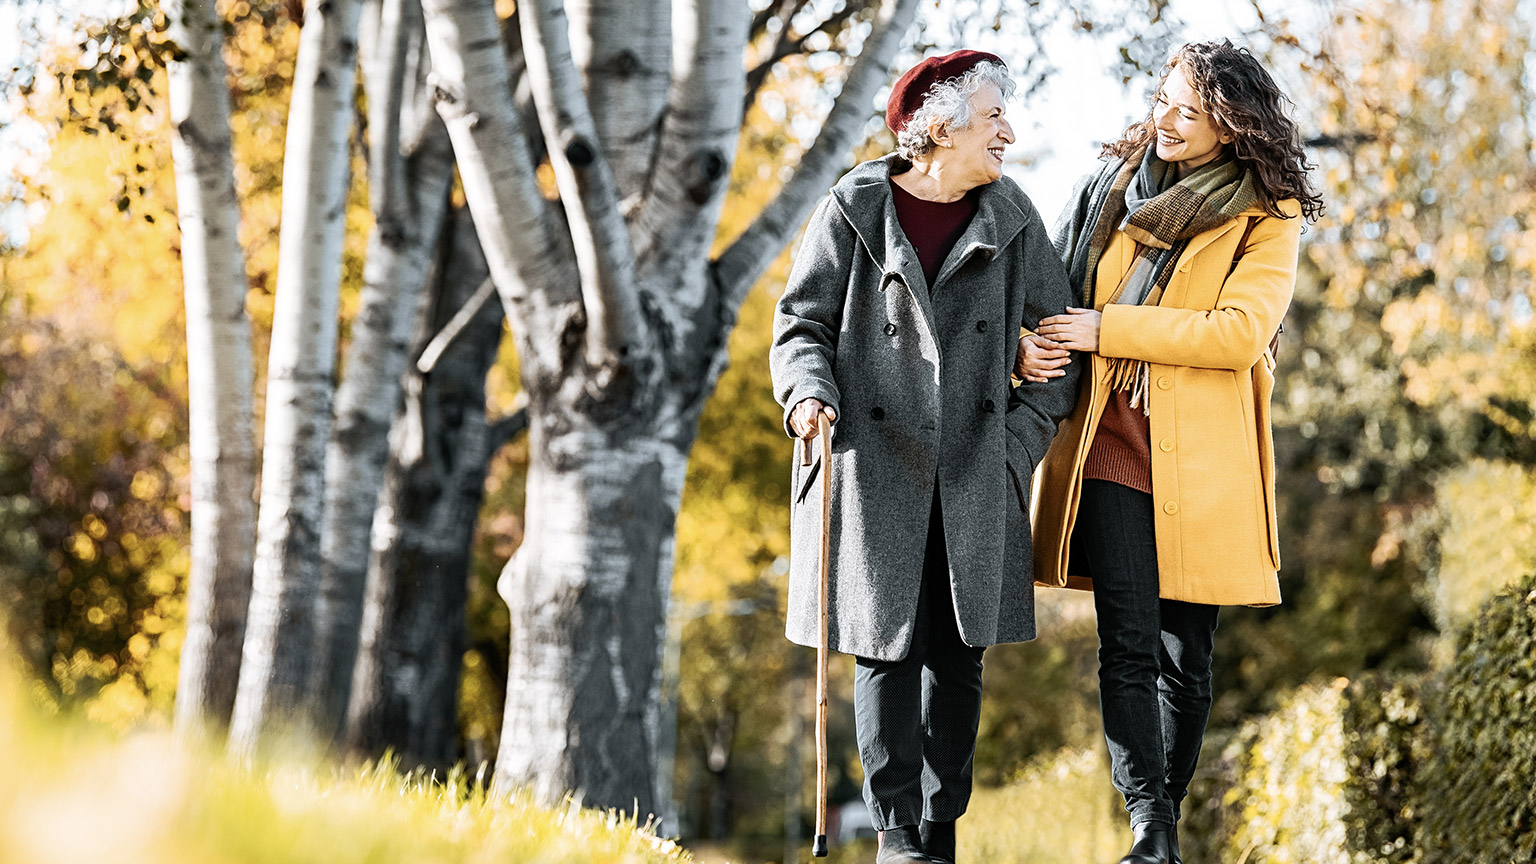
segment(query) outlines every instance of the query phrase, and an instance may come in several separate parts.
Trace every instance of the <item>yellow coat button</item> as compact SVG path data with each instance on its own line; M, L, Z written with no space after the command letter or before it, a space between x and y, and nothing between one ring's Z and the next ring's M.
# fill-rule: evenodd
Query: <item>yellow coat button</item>
M1171 389L1171 379L1166 376L1162 376L1157 379L1157 387L1162 390L1167 390Z
M1164 452L1172 452L1174 448L1173 440L1164 438L1159 445L1160 449Z
M1176 502L1171 501L1164 503L1163 508L1164 512L1170 515L1173 515L1177 513L1179 508Z

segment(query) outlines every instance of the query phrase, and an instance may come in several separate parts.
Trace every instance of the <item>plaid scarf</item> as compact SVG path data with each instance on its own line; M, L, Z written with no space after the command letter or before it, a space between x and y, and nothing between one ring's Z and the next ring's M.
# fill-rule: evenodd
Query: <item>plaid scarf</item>
M1226 157L1199 168L1183 179L1175 180L1175 166L1156 157L1155 147L1148 146L1136 157L1112 160L1078 185L1073 201L1057 223L1054 240L1058 253L1067 262L1069 280L1080 289L1083 307L1094 308L1097 267L1115 230L1121 230L1138 245L1133 264L1107 302L1157 306L1174 272L1173 266L1193 236L1232 220L1259 200L1254 176L1235 159ZM1131 391L1130 407L1141 407L1145 415L1149 368L1145 361L1109 357L1107 381L1111 389Z

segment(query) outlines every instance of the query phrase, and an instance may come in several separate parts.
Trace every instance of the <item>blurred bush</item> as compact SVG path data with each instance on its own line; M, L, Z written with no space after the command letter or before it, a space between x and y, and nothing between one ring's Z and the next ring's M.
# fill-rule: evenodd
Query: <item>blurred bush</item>
M1342 681L1331 685L1305 687L1292 694L1277 712L1245 724L1227 739L1209 738L1201 777L1193 784L1180 831L1181 846L1187 860L1233 861L1245 860L1253 864L1318 864L1322 862L1350 862L1344 821L1348 810L1342 790L1347 778L1346 736L1341 723L1345 693Z
M1192 788L1180 835L1188 859L1273 864L1328 862L1351 864L1505 864L1536 860L1536 592L1536 575L1490 599L1475 622L1462 632L1453 661L1439 675L1391 678L1375 675L1295 690L1276 712L1209 739L1201 773Z
M85 707L98 719L122 725L170 713L184 613L183 586L187 570L186 430L183 406L163 369L130 366L111 346L75 339L45 324L17 319L0 309L0 605L7 610L12 642L35 683L34 696L54 708Z
M1528 575L1517 584L1495 596L1459 640L1456 659L1445 675L1444 686L1435 703L1436 750L1423 778L1425 859L1433 864L1503 864L1536 861L1536 575Z
M1536 471L1512 462L1477 460L1445 476L1436 486L1439 568L1432 582L1435 615L1445 630L1466 626L1490 597L1525 573L1536 572Z
M1342 724L1345 732L1348 779L1342 790L1346 805L1345 824L1349 848L1363 851L1356 859L1384 864L1415 864L1423 859L1418 839L1426 805L1418 783L1428 762L1432 741L1425 710L1426 677L1410 675L1395 681L1374 674L1353 682L1344 695Z

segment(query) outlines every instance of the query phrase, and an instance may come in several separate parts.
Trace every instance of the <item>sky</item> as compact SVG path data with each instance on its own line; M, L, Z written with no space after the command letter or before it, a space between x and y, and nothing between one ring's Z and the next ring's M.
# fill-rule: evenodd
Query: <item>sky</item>
M1116 138L1130 122L1145 115L1150 81L1135 81L1127 88L1116 71L1118 45L1075 32L1063 22L1048 36L1048 56L1057 70L1041 92L1027 99L1016 99L1009 117L1019 141L1009 150L1032 155L1032 165L1007 164L1004 169L1031 197L1049 225L1064 206L1076 181L1095 166L1101 144ZM1180 21L1174 32L1179 43L1230 37L1234 39L1257 23L1247 0L1173 0L1164 14Z

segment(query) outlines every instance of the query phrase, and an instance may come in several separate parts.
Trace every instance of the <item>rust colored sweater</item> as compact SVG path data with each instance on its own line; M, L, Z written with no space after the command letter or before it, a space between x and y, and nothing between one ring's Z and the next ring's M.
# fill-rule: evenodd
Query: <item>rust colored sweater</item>
M1150 463L1150 423L1140 407L1130 408L1128 391L1112 391L1110 395L1084 463L1083 478L1111 481L1150 494L1152 490ZM1099 263L1096 290L1102 293L1115 292L1134 261L1137 245L1121 232L1116 231Z
M1152 490L1150 463L1150 434L1149 420L1140 407L1132 408L1129 404L1130 393L1126 391L1114 391L1110 395L1084 464L1083 478L1111 481L1150 494Z

